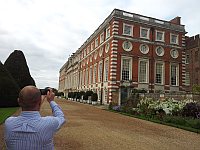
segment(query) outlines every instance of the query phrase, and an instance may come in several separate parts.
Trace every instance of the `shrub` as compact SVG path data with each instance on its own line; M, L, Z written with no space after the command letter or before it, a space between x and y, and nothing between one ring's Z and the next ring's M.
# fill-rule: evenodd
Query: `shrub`
M197 118L197 117L200 112L200 105L194 102L190 102L192 103L187 103L183 108L182 112L182 116L189 117Z
M34 85L35 87L35 82L31 76L29 70L26 60L26 59L22 51L18 50L16 50L12 53L11 53L7 59L4 64L5 67L10 73L13 77L20 88L21 89L26 86L29 85Z
M88 97L91 96L92 96L93 92L94 91L86 91L83 97L84 100L88 100Z
M18 95L20 90L19 87L13 78L7 70L0 61L0 107L12 107L19 106L17 101Z
M92 102L93 101L97 101L98 100L98 96L97 93L93 93L91 97Z

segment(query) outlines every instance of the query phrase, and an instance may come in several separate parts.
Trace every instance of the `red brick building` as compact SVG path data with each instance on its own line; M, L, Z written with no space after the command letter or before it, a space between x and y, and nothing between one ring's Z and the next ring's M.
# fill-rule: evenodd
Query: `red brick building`
M170 21L166 21L145 16L116 9L115 8L112 12L98 28L69 59L60 71L59 90L67 94L70 91L83 91L92 90L97 92L99 99L102 103L107 104L111 101L121 104L129 95L133 89L142 89L148 92L183 92L185 85L185 59L186 55L185 50L185 26L180 24L180 17L176 17Z
M194 85L200 85L200 36L198 33L198 35L186 38L186 91L192 91L193 84Z

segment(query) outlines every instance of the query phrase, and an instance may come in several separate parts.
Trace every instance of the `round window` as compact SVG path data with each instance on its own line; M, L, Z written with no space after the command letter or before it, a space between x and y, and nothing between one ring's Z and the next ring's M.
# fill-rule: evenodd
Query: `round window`
M172 58L177 58L179 55L178 50L174 49L173 48L170 52Z
M96 61L98 53L96 50L94 54L94 58Z
M164 55L164 51L163 47L159 46L156 48L156 54L159 56L163 56Z
M99 56L101 57L103 53L103 47L101 47L99 51Z
M105 52L107 53L109 51L110 45L108 42L105 47Z
M141 53L146 54L149 52L149 48L148 45L144 44L142 44L141 43L140 48Z
M133 46L132 47L132 43L129 41L124 41L122 45L123 49L126 51L131 51Z

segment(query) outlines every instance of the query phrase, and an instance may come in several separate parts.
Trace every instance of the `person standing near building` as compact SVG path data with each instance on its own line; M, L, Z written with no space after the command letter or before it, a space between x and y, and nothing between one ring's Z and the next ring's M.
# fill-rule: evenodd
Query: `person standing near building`
M41 95L41 91L34 86L26 86L20 91L19 95L18 102L22 109L22 111L20 115L16 117L10 117L6 119L5 124L5 133L4 131L5 142L7 149L12 150L52 150L54 149L53 138L54 135L61 127L64 124L65 120L64 114L59 106L54 100L55 95L53 92L51 88L49 88L47 94L45 95L46 99L49 103L52 110L53 116L51 116L41 117L40 113L39 113L41 106L42 102Z

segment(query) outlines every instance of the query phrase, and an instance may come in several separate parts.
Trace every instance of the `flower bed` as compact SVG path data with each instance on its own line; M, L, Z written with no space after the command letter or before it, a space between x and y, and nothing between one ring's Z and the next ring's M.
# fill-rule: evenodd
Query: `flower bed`
M136 107L132 107L130 101L131 100L127 100L127 103L121 106L115 105L111 103L109 109L110 107L110 110L138 118L148 120L150 121L168 125L176 127L195 132L200 133L200 105L196 102L190 99L179 101L172 99L159 100L155 100L151 98L147 98L145 97L141 99L140 99Z

